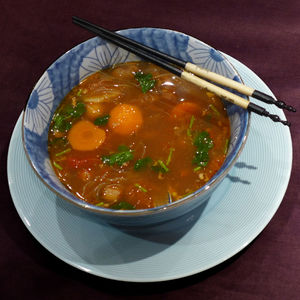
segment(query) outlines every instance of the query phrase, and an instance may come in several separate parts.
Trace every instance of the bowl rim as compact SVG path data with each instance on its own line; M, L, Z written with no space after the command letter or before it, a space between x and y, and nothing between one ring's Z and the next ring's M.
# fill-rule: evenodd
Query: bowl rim
M70 49L66 51L54 60L44 71L33 86L33 88L28 96L23 110L22 123L22 141L24 150L29 163L39 179L53 192L59 197L80 208L99 215L104 215L114 217L138 217L158 214L173 210L187 202L191 202L195 200L208 190L212 190L218 183L224 179L238 159L247 141L249 133L251 121L251 112L247 111L247 123L244 136L239 148L234 157L229 163L227 167L216 177L211 179L197 190L190 194L174 202L153 208L129 210L116 210L93 205L73 195L76 199L76 201L63 195L44 180L33 163L27 150L24 133L25 113L29 99L35 86L36 86L43 75L55 62L63 56L68 54L72 50L81 45L98 37L92 37L77 44ZM212 49L217 51L228 64L229 64L236 74L241 82L244 83L243 79L237 70L222 52L218 50L206 43L192 36L182 32L170 29L154 27L134 27L118 30L116 32L121 34L133 30L143 30L147 29L162 30L168 32L172 32L183 35L203 44ZM248 102L250 97L246 96Z

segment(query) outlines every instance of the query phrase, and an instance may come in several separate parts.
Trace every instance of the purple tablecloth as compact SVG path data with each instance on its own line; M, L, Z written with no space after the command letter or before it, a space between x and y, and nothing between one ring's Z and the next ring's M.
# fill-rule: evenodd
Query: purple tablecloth
M283 99L300 110L300 58L300 2L296 0L284 0L261 1L257 0L223 1L214 0L204 1L186 0L188 1L169 0L85 1L32 0L28 1L1 1L0 33L2 44L0 49L1 123L0 131L1 149L0 270L0 294L2 299L22 299L26 297L33 299L106 299L152 297L159 299L173 298L202 299L300 299L300 204L299 189L300 147L299 114L286 113L292 123L291 132L293 143L293 167L290 182L284 198L276 214L266 228L247 248L231 259L209 270L190 277L168 282L146 284L124 283L101 278L80 271L62 262L40 245L27 230L16 212L9 191L6 172L8 145L16 121L33 86L42 73L56 58L77 44L91 37L89 33L72 24L71 17L75 15L85 18L114 30L133 27L160 27L184 32L197 38L234 57L246 65L262 78L279 99Z

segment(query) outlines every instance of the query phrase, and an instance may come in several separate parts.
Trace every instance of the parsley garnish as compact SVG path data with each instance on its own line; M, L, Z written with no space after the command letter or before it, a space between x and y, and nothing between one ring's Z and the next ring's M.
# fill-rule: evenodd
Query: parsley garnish
M137 160L134 166L135 171L136 170L139 170L145 168L148 164L152 162L152 159L149 157L144 157L144 158Z
M129 161L133 159L133 154L131 149L124 145L122 145L118 147L118 152L114 153L110 155L102 156L102 162L111 166L116 164L120 166Z
M205 131L201 131L203 132L198 133L195 138L194 141L194 146L196 146L196 152L194 156L193 163L197 165L197 166L204 167L208 164L209 159L209 155L208 152L213 146L213 141L210 137L209 133Z
M56 114L53 119L54 124L53 125L53 129L62 132L67 131L71 128L72 124L70 118L70 116L66 115Z
M94 122L95 125L100 126L106 125L110 117L110 115L108 114L106 115L105 115L101 117L96 118Z
M125 201L120 201L122 202L119 202L115 204L114 204L110 207L111 209L120 210L131 210L135 209L133 205Z
M53 129L60 131L60 132L67 131L71 128L73 120L78 118L84 113L86 109L84 103L80 102L79 101L75 107L74 106L70 105L65 106L62 110L55 114L54 118L53 119L54 124L53 125Z
M141 72L137 72L135 75L135 78L139 83L141 87L143 93L145 93L152 89L154 86L156 82L156 80L152 78L152 74L145 74Z
M85 111L86 110L85 106L83 102L78 102L76 106L69 109L69 113L72 117L77 118L81 116Z

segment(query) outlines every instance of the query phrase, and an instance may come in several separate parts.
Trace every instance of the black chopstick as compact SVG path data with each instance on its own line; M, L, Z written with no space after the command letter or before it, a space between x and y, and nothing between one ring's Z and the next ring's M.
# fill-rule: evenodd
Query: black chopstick
M263 116L269 117L275 122L280 122L285 125L290 126L291 124L287 121L282 120L276 115L271 114L262 107L250 102L245 99L234 94L196 76L193 73L199 74L201 76L221 84L232 88L247 95L253 90L251 96L255 95L265 99L264 94L243 85L225 77L201 68L188 62L183 61L154 49L138 43L135 41L91 23L80 18L73 16L73 22L78 25L123 48L137 55L158 65L174 74L211 91L228 101L233 103L243 108ZM265 102L271 104L275 104L283 101L276 101L270 96L266 95L268 100L262 100ZM282 108L289 109L285 104L281 104ZM187 71L181 69L186 67ZM275 101L272 101L268 98L271 98ZM292 111L296 111L292 107ZM177 64L180 68L176 67Z

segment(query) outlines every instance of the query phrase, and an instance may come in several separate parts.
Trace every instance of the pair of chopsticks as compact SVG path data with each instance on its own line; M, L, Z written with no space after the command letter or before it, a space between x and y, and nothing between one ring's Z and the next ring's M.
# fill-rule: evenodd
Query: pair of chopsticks
M216 94L222 98L232 103L262 116L268 117L275 122L280 122L285 125L290 126L290 122L283 120L282 121L278 115L271 114L264 108L253 103L214 84L203 79L204 78L237 91L242 94L255 98L268 104L273 104L282 109L285 109L292 112L296 112L296 109L286 104L282 101L278 101L270 96L245 85L210 71L204 69L189 62L186 62L139 43L133 40L99 26L93 24L75 16L72 18L74 23L92 32L124 49L137 55L159 66L184 79L191 82Z

